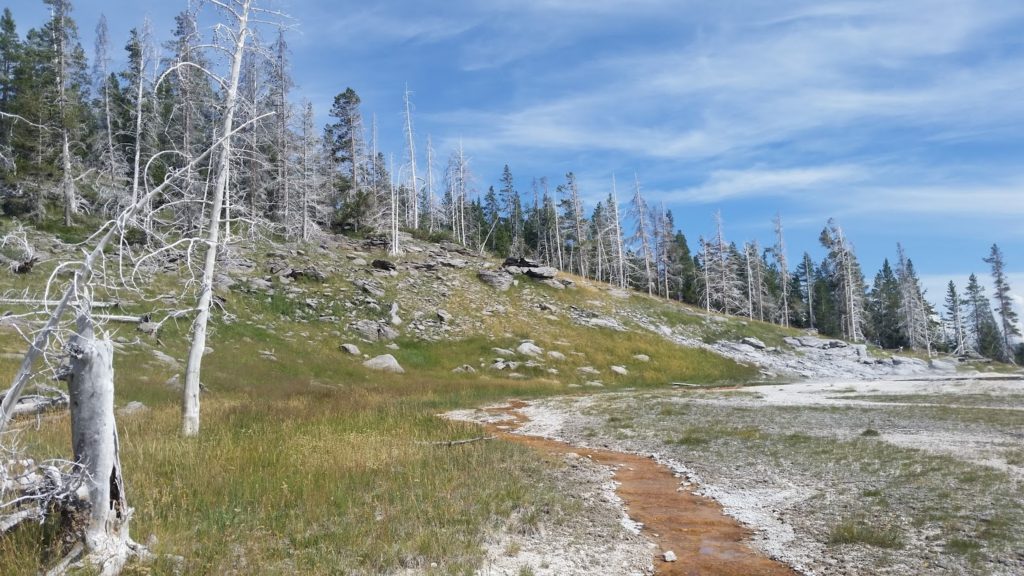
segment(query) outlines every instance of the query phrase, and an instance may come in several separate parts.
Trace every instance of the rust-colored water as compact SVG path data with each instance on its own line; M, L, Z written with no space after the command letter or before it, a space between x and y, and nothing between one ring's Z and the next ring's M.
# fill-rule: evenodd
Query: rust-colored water
M693 494L689 489L680 489L680 481L668 469L649 458L611 451L579 448L553 440L510 433L529 419L519 410L526 405L520 401L512 401L509 405L489 410L496 414L504 414L511 418L500 425L488 425L489 432L503 439L521 443L543 451L555 454L575 453L615 469L614 479L620 484L616 491L625 503L630 518L643 524L643 530L659 547L654 563L657 574L669 576L797 576L797 572L784 564L766 557L747 543L750 532L735 520L725 515L716 501ZM662 552L672 550L678 558L675 562L664 562Z

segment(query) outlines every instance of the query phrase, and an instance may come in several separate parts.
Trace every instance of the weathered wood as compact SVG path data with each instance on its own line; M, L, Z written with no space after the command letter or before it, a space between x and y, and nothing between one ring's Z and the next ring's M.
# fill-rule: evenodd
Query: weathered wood
M132 513L127 504L119 455L119 442L114 412L113 348L111 341L95 339L90 321L84 317L79 317L78 330L69 343L71 374L69 385L71 409L72 444L75 461L82 466L83 484L86 494L84 512L87 516L86 522L71 522L71 526L84 526L83 534L74 534L83 543L87 554L86 563L96 566L102 575L113 575L120 572L135 546L129 537L129 520Z

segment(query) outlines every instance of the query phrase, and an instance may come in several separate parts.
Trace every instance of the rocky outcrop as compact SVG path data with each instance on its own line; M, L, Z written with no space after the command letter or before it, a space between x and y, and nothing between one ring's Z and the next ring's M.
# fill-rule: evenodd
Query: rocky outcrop
M478 272L478 277L481 281L495 289L503 292L509 290L513 283L513 278L511 274L503 271L490 271L486 270Z
M387 322L383 322L370 320L360 320L349 324L348 329L356 333L362 339L367 342L388 341L393 340L399 336L399 332L390 326Z

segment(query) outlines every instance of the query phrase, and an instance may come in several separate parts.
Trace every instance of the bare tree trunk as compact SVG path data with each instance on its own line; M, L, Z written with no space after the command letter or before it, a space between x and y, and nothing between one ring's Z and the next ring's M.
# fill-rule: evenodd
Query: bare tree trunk
M408 205L411 212L411 219L407 217L407 225L411 225L413 229L419 228L419 204L416 165L416 159L411 112L410 97L410 92L407 85L404 94L405 116L405 128L407 139L410 167L410 200Z
M183 411L182 432L185 436L198 436L200 421L200 405L199 400L201 363L206 344L206 336L213 290L213 284L219 241L221 212L226 203L231 153L231 139L241 66L245 50L245 43L249 33L248 20L252 0L239 0L239 9L230 11L237 19L238 30L236 34L231 69L231 74L225 104L225 117L222 132L224 138L219 156L217 181L215 186L206 241L206 253L192 341L187 364L183 394Z
M96 340L91 320L84 313L78 317L78 331L69 342L71 373L69 384L73 454L75 461L81 468L82 483L87 495L82 509L69 511L79 518L67 524L83 532L71 535L83 544L86 553L85 564L98 567L102 575L117 575L138 546L129 538L129 523L131 511L127 504L119 455L119 442L114 413L113 346L110 340Z

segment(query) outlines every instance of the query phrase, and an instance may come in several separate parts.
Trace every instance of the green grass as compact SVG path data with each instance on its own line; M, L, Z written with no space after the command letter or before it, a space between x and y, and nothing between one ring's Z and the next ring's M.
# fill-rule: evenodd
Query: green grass
M232 322L215 312L203 365L202 431L197 440L179 437L179 391L166 383L181 371L158 362L148 348L129 346L115 357L116 402L143 401L150 410L120 419L122 459L130 504L135 508L131 533L140 542L155 536L154 552L184 556L186 574L256 573L267 574L375 574L438 565L433 574L470 574L480 565L484 535L513 519L529 532L540 522L568 518L575 505L559 491L545 457L525 447L503 442L482 442L454 447L437 447L430 442L479 436L477 427L439 419L437 413L513 398L530 398L580 392L568 386L583 380L575 369L588 364L601 370L607 389L663 387L673 381L708 383L745 381L756 371L705 351L680 348L657 335L575 326L564 317L552 322L533 309L485 319L482 331L452 341L430 342L403 337L394 351L379 343L358 345L368 355L392 353L408 372L401 376L366 371L360 360L337 350L349 338L333 335L348 323L342 301L352 288L347 276L339 273L322 284L299 282L308 294L290 298L278 284L274 295L234 291L224 294ZM33 526L0 540L0 564L4 575L36 574L47 561L46 539L53 526ZM546 361L558 374L541 369L520 369L522 380L479 367L494 358L493 347L513 348L526 337L567 355L564 362ZM62 457L70 453L68 418L58 415L46 418L39 431L24 431L23 441L35 458ZM162 346L150 339L146 343L182 360L187 354L190 318L166 323L160 335ZM55 262L48 262L28 276L0 276L0 289L38 289ZM153 293L171 293L180 286L174 275L161 275L149 284ZM11 330L0 330L0 350L21 351L25 343ZM568 301L598 298L598 290L549 291ZM453 312L481 309L481 302L460 302L455 290L445 305ZM0 379L10 380L19 361L0 359ZM523 284L507 297L522 298L547 288ZM127 313L145 313L155 305L139 300L123 309ZM176 566L163 560L144 573L170 574ZM476 375L451 374L452 369L465 363L481 369ZM130 341L137 336L131 326L110 326ZM345 318L338 324L316 322L323 313ZM395 279L387 279L385 302L396 295ZM610 365L626 365L629 376L612 375ZM305 304L306 297L319 297L323 304L314 310ZM257 247L252 256L262 271L264 249ZM650 363L634 361L634 354L648 354ZM263 350L273 351L278 362L261 356Z
M880 548L897 550L904 547L904 536L898 528L880 526L862 519L847 519L839 522L830 529L826 542L831 545L856 544L861 544Z

